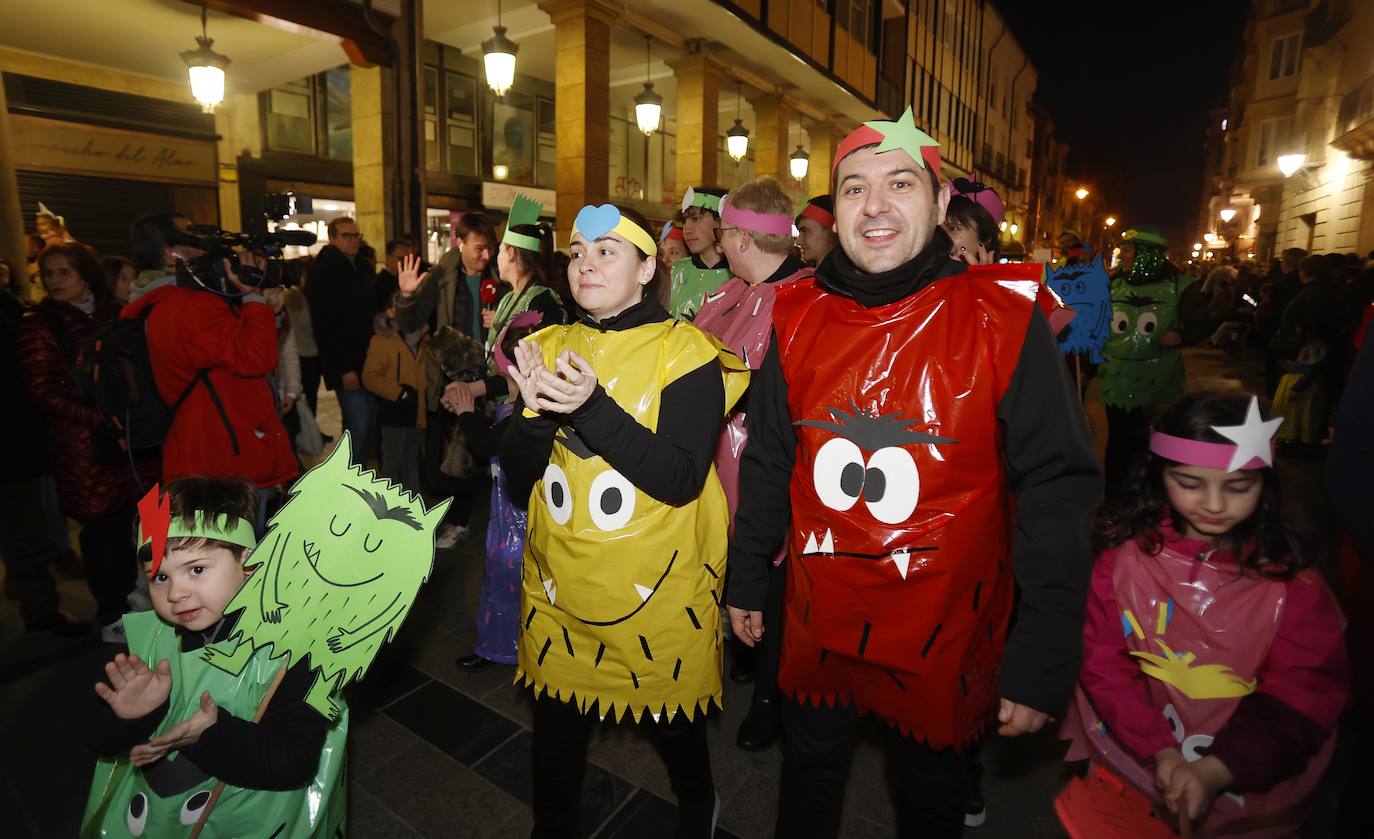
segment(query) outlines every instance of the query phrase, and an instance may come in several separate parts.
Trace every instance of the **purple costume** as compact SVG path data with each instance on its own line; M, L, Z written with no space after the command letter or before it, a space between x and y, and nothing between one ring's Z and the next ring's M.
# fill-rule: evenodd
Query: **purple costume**
M498 457L492 457L491 464L493 479L490 506L490 515L486 537L486 560L484 578L477 614L477 642L474 652L484 658L502 664L515 664L517 660L517 642L520 614L520 594L521 572L527 523L527 511L514 506L507 492L506 482ZM503 401L496 407L496 423L510 416L514 405Z

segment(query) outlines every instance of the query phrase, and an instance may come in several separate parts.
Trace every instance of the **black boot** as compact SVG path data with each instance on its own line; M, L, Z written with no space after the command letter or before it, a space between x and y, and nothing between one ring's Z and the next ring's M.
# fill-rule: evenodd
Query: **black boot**
M455 662L460 669L470 672L475 672L484 669L493 662L475 653L460 657Z
M733 642L733 648L729 670L729 678L734 682L740 684L748 684L753 682L755 665L757 657L756 648L747 646L737 640Z
M752 701L750 709L745 719L741 724L737 734L737 745L742 749L749 751L764 751L776 741L779 731L779 700L775 695L764 698L757 697Z

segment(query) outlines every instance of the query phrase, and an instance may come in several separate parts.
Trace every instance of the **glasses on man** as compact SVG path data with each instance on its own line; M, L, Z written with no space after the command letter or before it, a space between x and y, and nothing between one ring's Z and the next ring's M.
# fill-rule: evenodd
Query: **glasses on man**
M722 242L725 232L741 229L737 227L730 227L720 226L715 229L715 237L717 242Z

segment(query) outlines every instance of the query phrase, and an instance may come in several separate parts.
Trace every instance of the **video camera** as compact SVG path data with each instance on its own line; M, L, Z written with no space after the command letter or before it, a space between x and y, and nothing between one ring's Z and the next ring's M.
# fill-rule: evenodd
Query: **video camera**
M279 286L297 286L300 282L300 273L296 266L285 264L280 258L285 246L310 246L317 241L316 234L302 230L281 230L274 232L227 232L213 225L190 225L186 230L171 236L168 245L193 247L204 252L191 260L177 260L177 284L198 286L222 295L239 296L243 293L228 278L225 268L226 259L240 283L261 289ZM262 214L265 221L279 221L297 214L311 214L312 198L287 192L266 194ZM259 253L269 259L265 271L241 263L238 255L244 251Z

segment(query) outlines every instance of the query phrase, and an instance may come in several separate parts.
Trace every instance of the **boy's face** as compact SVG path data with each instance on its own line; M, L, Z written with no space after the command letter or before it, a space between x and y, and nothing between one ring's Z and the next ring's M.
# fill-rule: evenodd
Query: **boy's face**
M220 546L204 545L195 549L170 550L148 586L155 612L166 622L193 631L204 631L219 621L226 606L243 585L248 575L243 564L248 552L238 559L230 549Z

